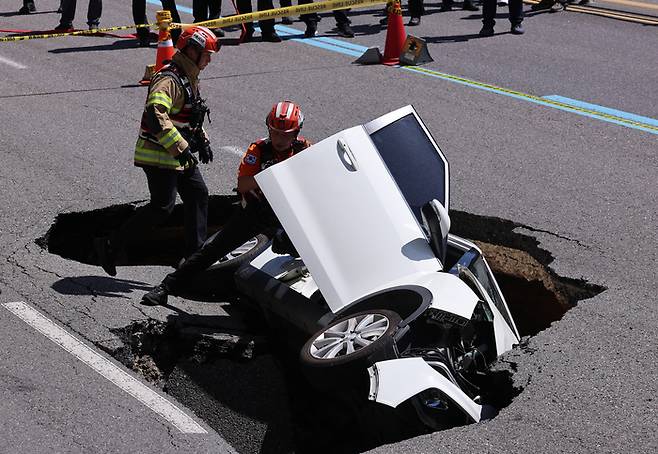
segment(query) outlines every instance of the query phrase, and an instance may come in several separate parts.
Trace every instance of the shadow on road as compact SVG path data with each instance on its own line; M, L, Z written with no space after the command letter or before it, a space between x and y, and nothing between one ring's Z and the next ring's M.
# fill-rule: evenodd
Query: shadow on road
M67 295L85 295L109 297L122 298L129 298L134 291L144 291L152 289L152 285L143 282L100 276L81 276L77 277L68 277L55 282L51 287L60 294Z
M121 39L109 44L97 45L84 47L79 46L49 50L48 53L60 54L84 52L108 51L134 49L139 47L139 42L135 39Z

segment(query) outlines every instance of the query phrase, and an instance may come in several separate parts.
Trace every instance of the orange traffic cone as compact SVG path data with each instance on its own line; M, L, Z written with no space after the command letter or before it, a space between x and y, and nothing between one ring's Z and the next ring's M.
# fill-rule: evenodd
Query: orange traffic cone
M400 55L406 38L406 34L403 23L401 6L399 0L395 0L388 5L388 23L384 55L382 63L386 65L395 65L399 64Z
M147 65L145 72L140 84L149 86L152 76L164 66L164 61L173 59L175 51L170 32L171 15L170 11L165 10L156 12L156 17L159 27L158 45L156 55L156 61L155 65Z

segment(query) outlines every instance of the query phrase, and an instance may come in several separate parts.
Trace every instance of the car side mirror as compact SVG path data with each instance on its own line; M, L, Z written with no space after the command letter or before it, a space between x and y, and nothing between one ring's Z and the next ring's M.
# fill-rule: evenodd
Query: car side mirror
M428 232L430 245L437 258L438 258L444 267L447 250L447 240L450 227L450 218L447 210L438 200L434 199L427 203L421 208L421 212L424 224Z

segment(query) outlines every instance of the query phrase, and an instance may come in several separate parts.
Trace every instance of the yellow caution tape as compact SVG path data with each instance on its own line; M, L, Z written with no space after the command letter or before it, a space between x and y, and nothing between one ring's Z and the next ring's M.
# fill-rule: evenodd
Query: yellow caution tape
M139 28L144 28L157 27L157 24L140 24L138 25L131 25L89 30L83 30L74 32L60 33L37 34L33 35L25 35L0 38L0 42L6 42L26 40L52 38L70 36L79 36L83 35L86 36L115 31Z
M388 3L387 0L329 0L327 1L301 5L279 8L251 13L243 14L212 20L191 24L172 23L170 28L185 28L193 26L204 26L210 28L222 28L234 25L268 19L272 19L287 16L298 16L303 14L307 14L327 11L352 8L360 8L380 4Z

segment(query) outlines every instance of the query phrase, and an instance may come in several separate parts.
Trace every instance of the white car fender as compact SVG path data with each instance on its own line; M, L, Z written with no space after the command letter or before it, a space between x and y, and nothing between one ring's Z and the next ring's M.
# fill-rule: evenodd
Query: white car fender
M458 277L448 273L434 271L436 272L422 272L406 276L393 282L388 282L388 288L402 287L407 286L418 286L429 290L432 296L430 307L446 312L457 315L467 320L470 320L479 300L476 294ZM385 290L385 287L380 290Z
M370 379L369 399L391 407L396 407L404 401L425 390L434 388L440 390L457 405L475 422L479 422L481 418L482 406L476 403L471 399L456 385L436 371L421 358L404 358L378 362L368 368Z

